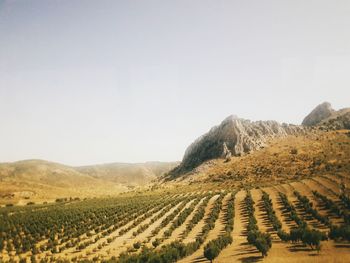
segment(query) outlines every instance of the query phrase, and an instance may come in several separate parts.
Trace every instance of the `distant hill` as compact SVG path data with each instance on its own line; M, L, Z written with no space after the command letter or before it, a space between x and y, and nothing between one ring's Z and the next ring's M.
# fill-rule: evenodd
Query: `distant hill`
M133 164L125 163L115 163L96 165L91 166L77 167L76 170L83 173L102 180L130 186L134 186L143 185L149 183L175 167L179 163L173 162L148 162L144 163L137 163Z
M0 163L0 203L27 202L26 200L33 200L52 199L64 197L90 197L114 195L140 186L144 186L161 175L174 167L177 163L163 163L159 162L139 164L128 164L116 163L99 165L82 167L73 167L42 160L26 160L10 163Z

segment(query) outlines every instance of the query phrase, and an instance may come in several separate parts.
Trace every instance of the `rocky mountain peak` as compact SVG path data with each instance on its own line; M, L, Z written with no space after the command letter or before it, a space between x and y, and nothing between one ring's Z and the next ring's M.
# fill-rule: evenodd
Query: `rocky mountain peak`
M279 136L284 136L297 133L301 131L302 127L293 125L281 124L275 121L252 121L240 118L235 115L231 115L223 120L220 125L213 127L206 133L193 142L186 150L181 164L173 170L173 174L180 174L190 171L204 162L211 159L218 158L224 158L227 160L233 156L239 156L254 150L264 147L268 139L269 139Z
M320 104L305 117L302 123L302 125L309 126L313 126L318 124L322 121L326 119L332 115L335 110L334 110L329 102L325 102L321 104Z

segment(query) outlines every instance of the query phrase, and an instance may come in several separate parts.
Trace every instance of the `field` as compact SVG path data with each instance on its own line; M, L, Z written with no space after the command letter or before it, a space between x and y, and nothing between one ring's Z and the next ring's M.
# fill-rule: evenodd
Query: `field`
M54 203L4 207L0 209L0 239L1 261L6 262L94 261L127 262L209 262L208 258L215 258L214 262L349 262L350 255L349 230L350 225L348 190L346 185L350 183L350 177L339 174L329 174L301 180L257 188L224 188L212 191L195 188L186 188L166 191L160 190L138 193L124 194L114 198L99 198L83 200L58 200ZM311 233L311 238L307 239L305 233Z

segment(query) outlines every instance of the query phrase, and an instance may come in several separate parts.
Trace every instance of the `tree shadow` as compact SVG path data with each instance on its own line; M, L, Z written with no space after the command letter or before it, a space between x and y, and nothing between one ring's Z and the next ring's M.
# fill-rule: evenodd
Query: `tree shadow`
M350 248L350 244L335 244L334 247L339 248Z
M290 252L308 252L312 251L311 248L307 247L306 245L300 244L292 244L292 245L287 247Z
M257 262L262 261L263 257L261 256L249 256L251 257L242 258L238 259L242 262L245 263Z

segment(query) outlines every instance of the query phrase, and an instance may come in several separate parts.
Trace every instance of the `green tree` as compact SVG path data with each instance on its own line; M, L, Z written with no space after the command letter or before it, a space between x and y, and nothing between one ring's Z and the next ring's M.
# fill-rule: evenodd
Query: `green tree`
M267 253L270 248L268 240L264 237L263 236L259 236L255 241L255 245L257 249L258 249L260 253L261 252L263 257L267 256Z
M210 241L204 249L204 256L211 262L219 255L220 251L220 250L216 244Z

